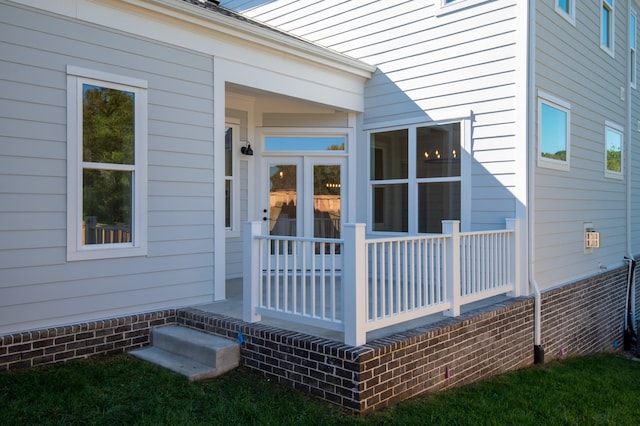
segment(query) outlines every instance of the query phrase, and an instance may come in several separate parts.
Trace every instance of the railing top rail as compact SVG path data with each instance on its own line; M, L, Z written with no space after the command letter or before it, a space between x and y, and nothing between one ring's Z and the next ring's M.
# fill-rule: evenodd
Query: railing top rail
M406 236L401 236L380 238L368 239L364 240L368 244L380 243L395 242L399 242L421 240L429 240L446 239L451 237L447 234L420 234L422 235Z
M254 238L259 239L265 240L284 241L296 241L307 242L322 243L343 244L345 239L318 238L310 237L281 236L275 235L255 235Z
M460 235L463 236L467 236L486 235L505 234L509 234L515 232L514 230L506 229L501 229L499 230L487 230L483 231L461 232Z

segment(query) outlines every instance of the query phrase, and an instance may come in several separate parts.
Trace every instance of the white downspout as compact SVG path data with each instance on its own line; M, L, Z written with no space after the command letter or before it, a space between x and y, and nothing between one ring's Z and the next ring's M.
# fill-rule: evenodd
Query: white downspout
M534 363L544 364L544 351L541 345L541 305L542 299L540 289L535 278L535 246L534 242L535 234L535 168L537 155L536 133L534 125L536 117L535 71L535 1L527 1L528 9L527 32L528 36L527 49L528 62L527 67L527 115L526 126L527 142L529 146L527 168L527 214L528 268L528 279L530 287L534 294Z

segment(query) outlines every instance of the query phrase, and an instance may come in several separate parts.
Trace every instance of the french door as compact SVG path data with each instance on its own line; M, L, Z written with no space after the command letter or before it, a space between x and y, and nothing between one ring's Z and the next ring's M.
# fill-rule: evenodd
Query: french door
M267 187L268 201L267 215L264 217L269 235L336 239L341 237L342 215L345 208L345 201L343 194L345 187L345 158L335 157L298 156L300 157L270 157L266 159L266 167L267 175L265 181Z

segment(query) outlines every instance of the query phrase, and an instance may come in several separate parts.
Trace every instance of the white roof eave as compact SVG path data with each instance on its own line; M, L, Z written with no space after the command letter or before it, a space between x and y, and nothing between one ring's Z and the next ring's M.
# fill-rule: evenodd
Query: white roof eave
M236 38L247 41L307 60L344 71L367 79L371 77L376 67L356 59L278 31L265 27L241 20L221 13L211 12L204 8L179 0L122 0L123 2L177 18L190 23L211 29Z

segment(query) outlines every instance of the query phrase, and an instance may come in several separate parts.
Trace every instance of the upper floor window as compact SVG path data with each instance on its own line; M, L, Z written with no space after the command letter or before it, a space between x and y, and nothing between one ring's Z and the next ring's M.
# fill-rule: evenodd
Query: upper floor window
M575 25L575 11L576 9L575 4L577 0L556 0L555 10L564 18L568 21L573 25Z
M67 256L69 260L138 255L146 253L146 228L142 222L146 214L146 82L140 80L68 66L68 192L67 196L68 214L67 224L68 240Z
M435 5L439 6L439 10L436 10L436 15L452 12L473 6L490 1L491 0L439 0L439 2Z
M614 26L614 0L601 0L601 47L608 53L613 56L614 52L614 33L615 35Z
M636 39L637 17L635 10L631 10L629 18L629 70L630 74L629 78L631 87L636 88L637 68Z
M617 124L607 121L605 123L605 176L614 178L623 179L623 128Z
M442 232L441 220L461 220L462 180L461 152L462 148L461 122L448 124L413 127L372 133L370 137L370 179L371 219L373 231L435 233Z
M570 104L545 93L539 92L538 97L538 165L542 167L547 167L562 170L569 170L570 136Z

